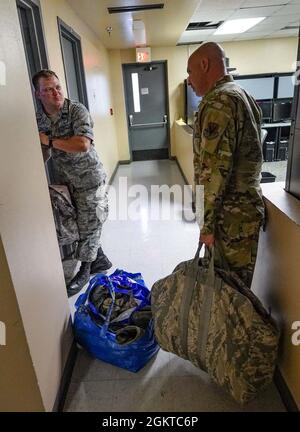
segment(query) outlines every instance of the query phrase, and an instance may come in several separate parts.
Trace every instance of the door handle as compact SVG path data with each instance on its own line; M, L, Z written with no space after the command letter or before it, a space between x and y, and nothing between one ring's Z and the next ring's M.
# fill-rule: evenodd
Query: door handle
M163 122L150 123L138 124L133 124L133 115L129 115L129 119L130 127L134 127L157 126L163 126L167 124L167 115L164 115L164 119Z

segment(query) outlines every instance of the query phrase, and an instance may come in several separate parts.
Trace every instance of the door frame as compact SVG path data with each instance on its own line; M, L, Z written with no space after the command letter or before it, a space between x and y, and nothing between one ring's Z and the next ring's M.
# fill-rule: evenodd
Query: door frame
M64 69L65 75L65 80L68 93L68 97L70 98L68 79L67 76L66 61L64 53L63 44L62 38L64 37L70 40L74 45L75 49L74 54L75 68L79 95L80 101L89 111L89 106L87 90L85 73L81 43L81 37L69 26L64 22L61 18L57 17L58 30Z
M142 62L123 63L122 66L123 85L125 98L126 119L127 129L129 148L130 158L130 162L132 162L132 151L130 137L130 132L129 115L127 109L127 103L129 96L126 88L125 69L129 67L140 65L147 65L151 66L151 65L159 63L164 65L164 82L165 86L166 108L166 113L168 117L168 122L166 126L167 128L168 153L169 160L171 156L170 129L169 95L168 78L168 60L158 60L156 61L146 62L142 63Z
M35 65L39 64L39 69L48 69L49 65L49 59L46 42L42 13L40 2L40 0L16 0L16 3L22 38L23 42L26 61L31 86L32 85L30 73L30 66L28 61L22 25L20 18L18 9L22 9L26 11L26 14L30 15L32 21L29 30L31 39L34 57Z

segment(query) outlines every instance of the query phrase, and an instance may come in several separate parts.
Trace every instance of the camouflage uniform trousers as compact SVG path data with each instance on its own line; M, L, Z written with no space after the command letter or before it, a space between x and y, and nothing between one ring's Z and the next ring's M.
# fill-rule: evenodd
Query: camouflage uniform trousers
M225 270L229 270L235 272L250 290L252 282L257 253L259 234L261 224L257 222L255 229L254 228L249 236L241 235L234 237L230 236L222 224L218 224L215 233L215 265Z
M100 246L100 239L102 230L102 226L108 216L108 200L106 184L104 183L88 189L75 189L72 185L68 185L72 198L72 200L77 212L77 223L80 237L76 252L76 259L83 262L93 262L96 258L98 250Z

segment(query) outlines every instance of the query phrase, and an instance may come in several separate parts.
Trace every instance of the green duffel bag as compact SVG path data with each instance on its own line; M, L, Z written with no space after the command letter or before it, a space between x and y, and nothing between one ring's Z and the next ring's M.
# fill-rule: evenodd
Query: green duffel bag
M279 332L275 323L260 301L245 285L236 274L232 272L214 268L213 249L209 252L210 259L198 257L202 245L200 244L194 259L180 264L176 267L172 274L156 282L153 286L151 292L151 306L154 319L156 339L162 348L192 362L195 365L208 373L212 380L229 392L235 400L242 404L249 402L253 398L272 381L276 362L278 348ZM205 254L207 258L208 249Z

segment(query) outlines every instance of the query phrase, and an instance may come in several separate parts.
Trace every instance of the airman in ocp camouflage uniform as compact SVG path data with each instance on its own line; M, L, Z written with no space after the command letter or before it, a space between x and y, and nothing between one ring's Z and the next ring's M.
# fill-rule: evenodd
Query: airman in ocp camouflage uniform
M259 231L264 219L264 205L260 185L262 161L262 151L260 135L261 112L254 99L236 84L231 76L226 74L224 59L224 51L217 44L207 43L199 48L191 57L189 61L189 82L200 97L204 96L199 106L199 111L196 115L194 131L194 173L195 185L204 185L204 223L201 229L200 240L209 245L215 243L215 263L222 268L228 267L239 275L250 289L256 259ZM196 66L200 69L197 75ZM199 78L201 82L197 84Z
M89 279L90 274L111 267L111 263L104 254L100 245L100 240L102 225L108 217L108 201L106 187L106 176L103 166L95 149L93 141L93 121L86 107L80 103L65 99L58 79L55 73L51 71L41 71L33 77L33 83L35 87L37 96L41 103L36 116L42 144L49 145L52 141L52 158L55 171L55 177L59 184L68 186L74 204L77 212L77 223L80 237L75 257L82 262L80 270L68 286L68 294L72 295L79 291Z

